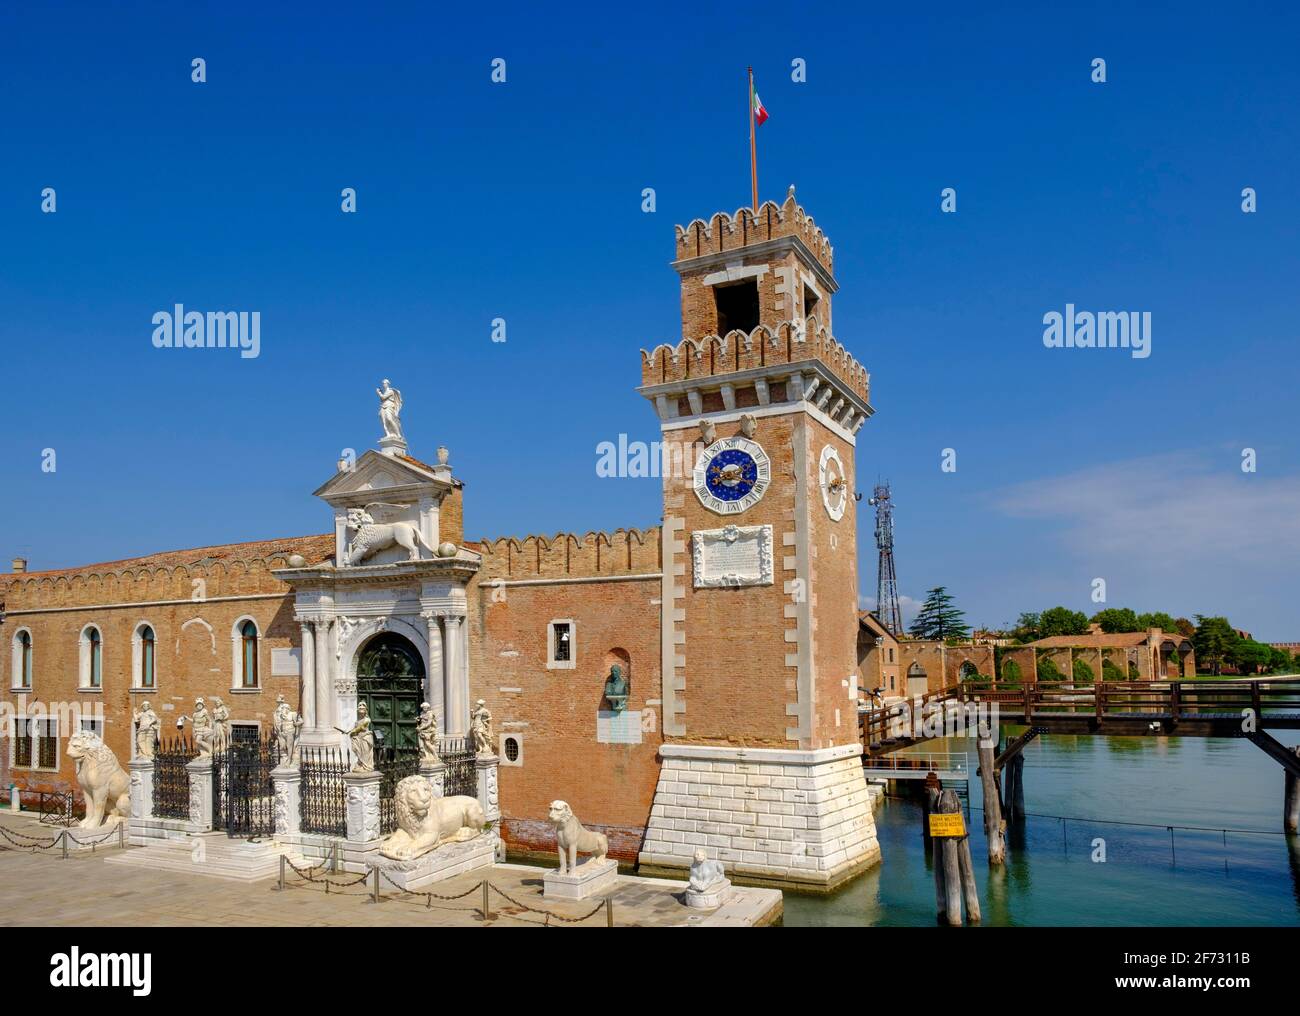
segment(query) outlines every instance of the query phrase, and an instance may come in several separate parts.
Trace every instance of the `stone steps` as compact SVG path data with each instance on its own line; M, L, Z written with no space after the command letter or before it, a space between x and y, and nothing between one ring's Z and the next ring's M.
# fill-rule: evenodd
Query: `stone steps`
M230 838L221 833L205 833L167 841L127 851L108 859L112 863L149 867L155 870L177 871L195 875L241 881L253 881L278 876L280 867L279 856L284 855L302 867L306 862L289 848L270 841L255 842Z

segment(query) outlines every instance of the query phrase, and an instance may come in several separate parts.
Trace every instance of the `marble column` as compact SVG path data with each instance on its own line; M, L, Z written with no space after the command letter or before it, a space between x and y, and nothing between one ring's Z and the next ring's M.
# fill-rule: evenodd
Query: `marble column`
M352 843L366 847L381 838L380 823L380 794L382 774L377 771L360 773L354 772L345 773L342 779L345 786L346 804L347 839Z
M189 780L190 806L189 820L195 831L207 831L213 828L213 777L214 763L211 755L203 755L196 758L186 765Z
M468 729L468 716L467 695L462 687L462 673L460 665L461 649L461 625L464 618L454 615L447 615L444 620L445 625L444 658L445 696L446 709L445 716L446 736L458 738L466 736Z
M422 614L426 624L428 647L428 667L424 688L425 701L431 706L438 721L440 734L446 734L446 710L442 631L439 615L433 611Z
M317 729L329 731L334 725L334 697L332 655L329 636L331 625L330 621L323 619L315 621L314 677L316 725Z
M304 730L312 730L316 729L316 686L315 663L315 637L312 623L305 621L301 621L301 698L297 708L302 712Z
M300 800L301 772L299 768L285 765L272 769L271 776L274 793L274 809L275 831L277 836L296 835L300 829Z

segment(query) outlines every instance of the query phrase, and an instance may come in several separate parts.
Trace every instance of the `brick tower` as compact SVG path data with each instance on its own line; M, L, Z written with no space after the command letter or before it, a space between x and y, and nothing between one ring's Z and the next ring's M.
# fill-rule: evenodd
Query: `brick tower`
M880 859L862 763L856 718L857 556L854 447L858 430L870 414L867 372L831 335L832 249L826 237L795 201L793 186L785 201L677 227L675 268L681 277L682 340L642 354L642 393L657 408L665 449L662 606L663 733L662 766L640 862L647 869L681 869L700 846L742 880L830 889Z

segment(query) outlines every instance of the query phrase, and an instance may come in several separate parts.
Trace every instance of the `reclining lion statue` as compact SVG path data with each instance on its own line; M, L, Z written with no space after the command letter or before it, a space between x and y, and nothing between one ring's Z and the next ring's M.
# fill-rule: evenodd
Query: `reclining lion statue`
M484 810L475 798L467 796L435 798L426 777L415 775L402 779L395 789L395 807L398 828L380 844L379 851L382 856L396 860L412 860L445 843L466 841L480 835L487 824Z
M97 734L82 730L70 738L67 747L67 755L74 760L77 779L85 799L85 817L79 824L80 828L95 829L113 820L127 819L130 814L129 777L120 765L115 755Z

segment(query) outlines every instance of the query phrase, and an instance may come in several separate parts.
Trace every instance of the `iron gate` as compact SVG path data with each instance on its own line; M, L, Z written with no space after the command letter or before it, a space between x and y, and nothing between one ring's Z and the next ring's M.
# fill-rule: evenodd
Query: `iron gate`
M153 813L154 817L189 820L190 814L189 775L186 767L198 754L197 749L184 736L178 736L171 740L161 740L155 749L153 780Z
M215 829L224 829L229 837L269 837L275 834L275 796L271 772L279 763L278 740L271 734L265 738L232 741L226 751L214 756L213 779L213 824Z
M440 759L446 766L444 777L444 796L464 796L477 797L478 790L475 763L476 755L472 744L469 739L443 739L439 746Z
M300 810L300 828L305 833L342 837L346 836L346 810L345 791L342 777L349 770L346 760L339 748L303 746L300 750L301 755Z
M376 767L382 774L380 789L380 833L387 836L397 828L397 819L395 807L395 793L397 784L404 778L419 774L419 751L405 751L389 748L384 750L383 755L378 761Z

